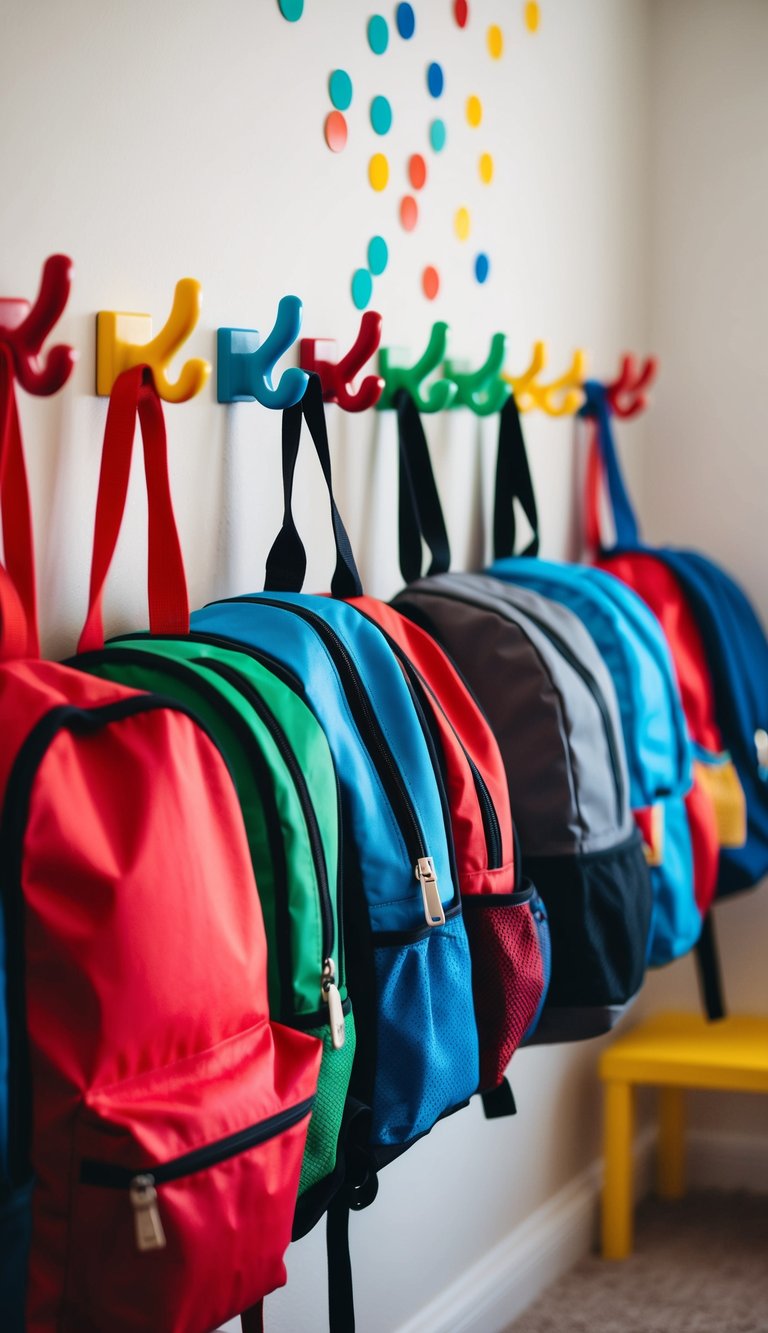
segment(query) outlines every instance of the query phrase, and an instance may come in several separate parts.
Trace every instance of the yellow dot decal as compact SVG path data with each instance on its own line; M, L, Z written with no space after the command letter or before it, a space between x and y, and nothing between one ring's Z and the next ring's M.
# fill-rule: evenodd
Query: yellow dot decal
M483 110L481 101L476 95L472 95L467 99L466 108L466 117L469 125L475 128L479 126L482 120Z
M480 156L479 163L479 173L481 181L485 184L489 184L492 182L494 173L494 159L490 153L484 153Z
M471 221L469 212L467 208L462 207L457 210L454 219L454 230L459 240L463 241L467 240L470 234L471 226Z
M382 191L386 188L389 178L389 166L387 157L384 154L378 153L372 156L370 160L368 169L369 181L372 188L377 191Z
M492 25L488 28L487 35L487 43L488 51L492 59L499 60L503 53L504 42L502 30L498 25Z
M530 32L534 33L538 30L540 22L540 7L537 0L527 0L525 7L524 14L526 27Z

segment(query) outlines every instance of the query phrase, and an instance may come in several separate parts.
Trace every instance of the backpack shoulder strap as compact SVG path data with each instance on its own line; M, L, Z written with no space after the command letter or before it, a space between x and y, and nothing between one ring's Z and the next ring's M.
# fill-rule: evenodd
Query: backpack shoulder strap
M609 549L602 540L600 527L599 498L601 474L606 478L608 503L613 519L615 534L615 546L622 548L635 548L641 545L639 525L627 489L619 461L613 434L610 409L604 386L596 381L587 381L584 385L586 400L580 414L595 424L590 445L593 454L599 458L599 465L589 460L587 471L585 506L585 530L598 549L605 551Z
M536 556L539 549L539 524L537 506L519 414L514 394L510 394L500 415L496 465L493 528L493 551L495 560L516 555L516 535L515 502L519 503L532 530L532 539L520 554L524 556Z
M407 584L416 581L422 574L422 539L426 544L432 557L428 571L429 576L447 572L451 563L450 545L427 442L418 408L407 390L401 389L396 394L394 404L397 414L399 461L399 558L402 577Z

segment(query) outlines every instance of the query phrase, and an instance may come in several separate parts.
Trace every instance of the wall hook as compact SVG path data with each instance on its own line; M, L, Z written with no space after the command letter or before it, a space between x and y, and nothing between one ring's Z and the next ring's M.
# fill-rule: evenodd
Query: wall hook
M146 365L151 369L158 394L166 402L182 402L196 396L206 383L212 367L208 362L197 358L187 361L182 367L177 380L170 383L166 374L168 365L195 328L199 317L201 301L200 283L190 278L183 278L177 282L170 314L162 329L152 338L152 316L145 314L101 310L97 316L97 395L108 396L116 379L123 371L139 365Z
M324 402L338 404L344 411L359 412L377 405L384 388L384 381L378 374L367 375L355 390L352 386L358 374L380 346L382 317L375 311L367 311L363 314L355 342L346 354L336 361L336 342L330 339L300 339L300 365L307 373L317 373L321 381Z
M515 376L507 372L502 373L503 380L510 385L517 402L524 401L526 393L530 386L538 377L547 364L547 347L545 342L538 340L533 345L531 362L526 370L520 376Z
M523 378L525 382L516 387L512 379L518 411L526 412L537 408L552 417L561 417L577 413L584 401L583 383L586 377L587 355L584 349L577 349L574 353L570 366L563 375L545 385L538 382L538 375L546 364L546 344L539 342L534 346L534 360Z
M52 347L42 360L40 354L42 344L63 313L70 293L73 270L73 261L63 254L48 256L43 267L39 292L33 304L22 298L0 298L0 341L10 349L16 380L28 393L40 396L51 395L59 390L70 376L78 355L72 347L61 344Z
M460 369L462 363L447 359L444 364L444 376L456 385L457 393L450 407L465 406L479 416L491 415L501 411L511 392L511 385L502 375L506 352L506 336L497 332L492 338L489 354L482 366L475 371Z
M632 354L625 354L621 360L618 379L604 385L606 396L610 409L618 418L631 418L647 408L647 392L655 380L658 369L658 360L654 357L647 358L639 370Z
M427 347L421 357L410 367L393 364L391 358L396 349L381 348L379 354L379 370L384 379L384 389L378 404L379 409L392 407L394 396L403 387L411 396L419 410L425 413L433 413L446 409L457 395L457 385L444 377L433 382L424 389L426 379L442 365L446 358L448 326L444 321L438 321L433 325Z
M284 370L276 387L272 383L276 363L298 339L302 317L302 302L298 297L288 295L280 299L274 326L262 343L258 330L223 327L217 330L217 396L219 402L258 401L265 407L281 410L294 406L303 396L309 379L306 372L294 366Z

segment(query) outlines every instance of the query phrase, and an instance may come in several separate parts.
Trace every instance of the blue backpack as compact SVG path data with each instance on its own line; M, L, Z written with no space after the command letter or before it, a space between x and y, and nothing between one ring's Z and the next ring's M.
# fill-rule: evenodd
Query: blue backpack
M582 620L608 666L617 692L630 780L630 804L644 833L653 891L653 911L648 960L651 965L663 965L691 950L700 936L702 921L695 899L693 854L684 798L692 783L692 750L669 649L658 621L635 593L601 570L538 559L538 516L521 427L513 397L504 408L500 424L494 520L494 562L487 572L507 582L520 584L567 606ZM525 555L515 556L515 499L520 501L533 532Z

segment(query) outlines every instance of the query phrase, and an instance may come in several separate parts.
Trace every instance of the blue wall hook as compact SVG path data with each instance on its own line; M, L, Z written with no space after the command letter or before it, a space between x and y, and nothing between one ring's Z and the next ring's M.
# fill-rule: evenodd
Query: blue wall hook
M272 376L277 362L298 339L302 320L302 302L298 297L289 295L280 299L274 326L262 343L258 330L222 327L217 330L217 400L226 403L254 400L271 409L282 410L293 406L303 398L309 376L297 367L290 367L284 370L277 385L273 384Z

